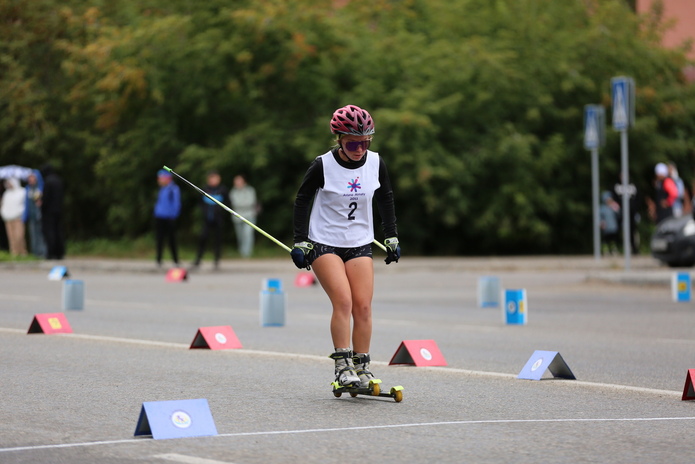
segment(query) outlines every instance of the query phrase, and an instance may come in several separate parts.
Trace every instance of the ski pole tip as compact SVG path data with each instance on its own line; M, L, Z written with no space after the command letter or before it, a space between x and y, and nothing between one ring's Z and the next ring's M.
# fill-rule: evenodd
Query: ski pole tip
M172 169L165 165L164 164L163 169L169 172L172 172Z

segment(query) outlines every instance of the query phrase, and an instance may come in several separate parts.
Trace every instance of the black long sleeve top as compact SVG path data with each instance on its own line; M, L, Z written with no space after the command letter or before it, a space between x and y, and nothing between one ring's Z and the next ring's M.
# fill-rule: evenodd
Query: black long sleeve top
M294 229L294 244L308 240L309 216L312 202L318 189L324 186L323 164L321 158L317 157L310 165L301 184L295 200L293 217ZM398 237L396 222L395 207L392 187L387 169L383 157L379 157L379 172L378 176L380 187L374 192L374 196L382 223L382 228L385 238ZM338 149L334 148L331 153L339 165L347 169L354 169L362 166L366 162L367 156L363 157L359 162L347 162L342 160L338 154Z

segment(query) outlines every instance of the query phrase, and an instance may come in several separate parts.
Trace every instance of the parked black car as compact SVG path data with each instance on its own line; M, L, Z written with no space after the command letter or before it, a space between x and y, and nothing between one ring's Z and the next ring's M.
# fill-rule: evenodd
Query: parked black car
M671 267L692 267L695 263L695 221L691 215L686 215L678 218L668 218L659 223L651 240L651 248L652 256Z

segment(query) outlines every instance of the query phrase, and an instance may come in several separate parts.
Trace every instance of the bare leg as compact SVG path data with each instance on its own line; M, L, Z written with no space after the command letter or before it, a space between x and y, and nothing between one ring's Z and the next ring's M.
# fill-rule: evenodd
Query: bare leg
M316 259L312 265L314 271L319 281L330 299L333 309L330 327L334 348L350 348L350 321L352 310L352 295L345 265L340 257L332 254L325 254Z
M373 260L368 257L359 257L351 260L344 264L351 291L352 299L352 308L353 328L352 339L354 352L359 353L369 353L372 331L372 310L371 306L373 295L374 280L373 269Z

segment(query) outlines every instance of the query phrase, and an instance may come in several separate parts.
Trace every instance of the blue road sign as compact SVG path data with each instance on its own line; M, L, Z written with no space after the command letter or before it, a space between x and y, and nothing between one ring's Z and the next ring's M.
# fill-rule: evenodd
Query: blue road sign
M597 149L603 144L605 139L604 132L604 111L602 106L598 105L586 105L584 115L584 145L587 150L592 150Z
M623 77L616 77L611 79L612 104L613 110L613 117L612 121L614 129L620 131L627 130L629 126L633 124L634 120L634 82L631 78Z

